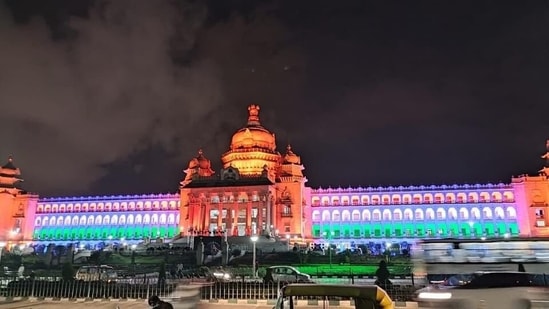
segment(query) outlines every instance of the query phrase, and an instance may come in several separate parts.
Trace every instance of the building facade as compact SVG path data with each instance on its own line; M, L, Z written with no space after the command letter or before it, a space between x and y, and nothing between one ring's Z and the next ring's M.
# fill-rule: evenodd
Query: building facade
M388 187L375 187L312 189L307 187L300 156L288 145L283 153L277 152L275 135L261 125L259 116L260 106L249 105L247 124L234 134L228 149L221 157L222 168L216 172L202 150L189 162L178 193L131 196L110 196L41 198L20 188L21 172L14 164L12 158L0 169L0 205L6 214L0 218L0 242L25 243L36 242L98 242L112 240L138 242L145 239L172 238L177 236L210 235L241 236L259 234L317 242L362 243L373 241L404 241L429 237L476 237L549 236L549 219L547 215L549 204L549 167L543 168L537 176L524 175L512 178L510 183L494 184ZM548 153L541 158L549 159L549 141Z

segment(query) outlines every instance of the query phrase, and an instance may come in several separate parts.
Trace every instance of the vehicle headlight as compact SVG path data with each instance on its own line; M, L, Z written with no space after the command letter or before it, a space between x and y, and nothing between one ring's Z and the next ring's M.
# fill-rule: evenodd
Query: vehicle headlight
M418 294L418 298L421 299L441 300L451 299L452 295L451 293L438 293L426 292L422 292Z
M230 275L226 273L226 274L223 275L223 279L229 280L231 277Z
M225 275L223 273L215 272L213 273L214 277L222 277Z

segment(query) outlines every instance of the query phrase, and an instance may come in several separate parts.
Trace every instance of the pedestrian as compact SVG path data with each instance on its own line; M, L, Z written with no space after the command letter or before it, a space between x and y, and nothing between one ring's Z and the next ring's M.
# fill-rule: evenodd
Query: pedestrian
M384 289L388 289L392 288L392 283L389 278L390 278L390 273L388 269L386 261L382 260L381 260L379 264L379 268L377 269L376 274L377 279L375 282L375 284Z
M173 305L171 303L160 300L160 298L156 295L154 295L149 297L148 302L149 306L156 309L174 309Z

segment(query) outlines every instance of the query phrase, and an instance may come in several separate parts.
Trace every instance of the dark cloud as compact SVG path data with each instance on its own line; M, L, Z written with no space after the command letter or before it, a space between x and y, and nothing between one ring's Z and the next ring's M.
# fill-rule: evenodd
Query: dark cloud
M216 76L216 70L207 60L194 62L188 66L174 66L169 52L174 38L178 41L177 49L181 52L193 50L196 33L201 29L206 10L201 5L190 5L176 9L167 1L113 1L99 3L91 9L88 18L71 18L66 25L76 33L75 38L54 42L43 20L38 18L24 25L15 25L4 8L0 13L0 36L5 43L0 53L1 80L0 85L0 101L5 102L0 118L8 127L0 132L4 152L11 151L28 178L32 179L31 186L45 192L60 190L76 192L86 190L90 184L106 172L100 165L126 157L131 153L152 144L159 144L168 149L178 148L179 153L191 154L182 143L174 143L174 139L185 135L185 145L192 145L207 135L196 129L211 112L219 109L223 101L220 82ZM217 127L217 121L212 121L210 126Z
M302 157L312 186L397 184L447 182L507 181L511 174L536 171L541 164L537 156L542 151L549 129L546 85L549 60L547 4L531 2L518 6L512 1L462 1L454 3L423 1L404 3L357 1L159 1L133 0L92 2L21 0L11 2L11 10L0 7L0 37L5 43L0 50L1 155L13 154L25 174L28 188L47 195L54 194L174 191L188 161L201 146L218 170L220 154L227 150L232 133L245 123L247 103L260 103L262 123L276 134L280 150L289 142Z

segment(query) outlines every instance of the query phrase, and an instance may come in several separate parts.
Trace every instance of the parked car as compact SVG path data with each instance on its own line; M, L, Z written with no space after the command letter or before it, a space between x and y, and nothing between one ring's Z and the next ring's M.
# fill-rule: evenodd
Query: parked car
M266 273L263 279L265 283L314 283L309 275L301 272L295 268L291 266L271 266L266 269Z
M81 266L76 273L75 278L76 280L89 281L115 281L118 277L117 272L110 266L104 265L99 266Z

